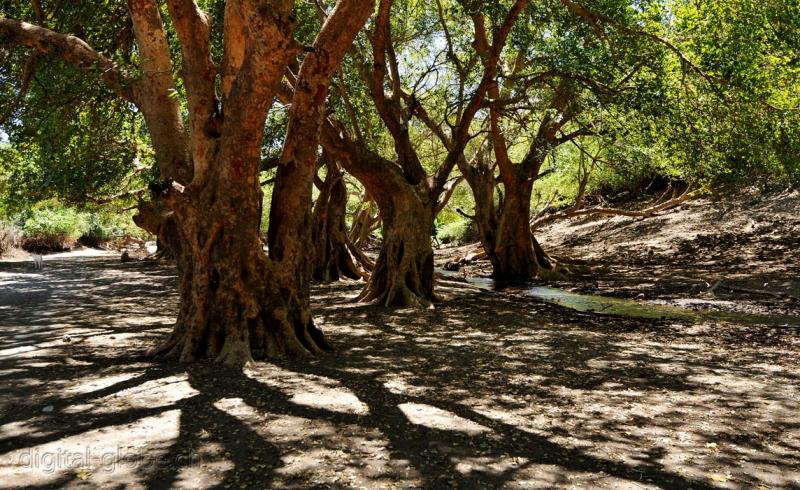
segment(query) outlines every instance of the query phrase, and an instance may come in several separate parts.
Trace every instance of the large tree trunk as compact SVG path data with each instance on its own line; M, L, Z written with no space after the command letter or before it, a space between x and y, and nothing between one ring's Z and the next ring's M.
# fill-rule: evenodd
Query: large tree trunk
M327 282L336 281L343 277L358 279L366 275L355 263L348 249L345 219L347 199L347 192L342 173L336 170L333 165L328 165L328 172L320 190L313 212L313 219L312 239L314 246L314 260L312 275L314 279Z
M471 166L462 161L459 166L472 192L475 204L474 214L472 218L477 226L481 243L487 254L495 248L498 219L497 209L494 201L495 189L494 168L481 166Z
M307 281L298 280L297 271L286 263L270 260L262 250L259 232L260 190L257 185L225 186L217 182L231 181L236 165L222 161L211 167L222 169L220 175L212 175L203 189L184 195L174 189L168 190L164 197L178 216L180 238L177 253L181 307L173 335L158 351L186 363L199 358L211 358L223 363L239 366L253 359L286 355L307 356L330 349L320 331L314 326L309 306Z
M494 247L487 252L493 267L493 277L503 282L519 282L531 279L538 273L539 268L534 251L532 236L529 227L531 184L525 184L518 187L508 187L497 224L496 236Z
M436 200L427 181L412 185L398 166L375 153L342 137L330 124L323 128L322 137L323 146L340 160L344 168L361 182L378 205L382 222L383 237L381 249L366 288L359 296L359 300L389 306L406 306L429 305L434 299L433 250L431 244L431 234L435 214Z
M537 276L550 276L554 270L554 262L544 251L529 230L530 204L533 181L510 178L506 177L504 187L506 191L498 204L494 202L495 179L491 167L461 167L472 190L476 202L475 218L482 244L492 264L492 277L503 283L518 283L527 281Z
M433 227L434 212L432 203L419 197L411 186L407 186L402 192L386 193L376 196L383 220L383 240L380 252L368 284L358 299L388 306L424 306L435 300L433 289L434 285L433 251L431 243L431 231Z
M181 56L181 76L187 105L177 103L170 48L161 16L162 3L151 0L128 0L128 8L136 37L140 65L132 70L122 68L78 38L33 25L0 17L0 41L30 46L42 53L54 53L84 71L96 73L114 92L138 108L145 118L163 182L152 186L154 201L142 205L136 221L170 246L178 262L181 308L172 336L158 351L187 362L205 356L238 366L256 357L315 354L328 346L313 324L309 308L311 190L319 131L331 77L374 8L373 0L339 0L327 17L293 80L295 85L272 204L269 237L269 258L262 250L259 234L261 193L258 178L265 120L290 62L305 50L293 37L294 1L227 1L223 19L222 60L217 64L212 57L212 18L192 0L167 0L166 4ZM188 109L187 128L180 107Z

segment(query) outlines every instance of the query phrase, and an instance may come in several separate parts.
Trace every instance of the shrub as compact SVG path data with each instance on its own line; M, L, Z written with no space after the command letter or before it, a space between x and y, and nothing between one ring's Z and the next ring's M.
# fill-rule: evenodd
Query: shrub
M103 222L99 215L92 213L88 218L87 230L82 234L78 240L79 243L84 246L96 248L110 239L112 235L119 234L121 233L114 226L110 226Z
M38 253L59 252L70 248L78 237L82 236L89 228L88 221L85 214L76 211L68 208L62 209L42 209L35 212L24 222L22 248L30 252Z
M437 226L437 237L442 244L453 244L460 245L473 242L479 239L472 220L460 219L455 221Z
M0 221L0 257L8 253L11 249L20 247L21 242L21 233L18 227L11 224Z

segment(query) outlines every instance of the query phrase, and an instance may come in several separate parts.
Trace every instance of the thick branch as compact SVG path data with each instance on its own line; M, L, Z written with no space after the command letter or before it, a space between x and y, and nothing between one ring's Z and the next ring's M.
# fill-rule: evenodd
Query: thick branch
M442 211L452 197L454 192L459 184L463 181L465 177L461 175L451 180L445 187L444 190L444 194L442 195L437 203L435 212L437 214Z
M227 99L230 94L234 82L244 61L245 51L245 37L244 20L239 9L239 1L232 0L225 3L224 28L224 50L221 69L221 85L223 102Z
M390 16L393 0L381 0L375 22L374 32L372 37L373 51L373 69L370 84L371 94L380 117L393 137L395 149L400 163L412 184L416 184L424 180L426 175L416 152L411 143L408 131L407 121L403 116L403 112L400 106L400 94L395 93L391 99L386 97L383 85L387 75L387 66L386 53L391 42L390 21ZM393 78L396 92L399 87L399 75L395 73Z
M299 237L307 236L302 232L307 225L313 178L317 156L320 128L324 121L325 103L332 77L356 35L373 11L373 0L339 0L315 38L311 51L302 62L295 85L286 137L274 191L269 230L269 242L270 256L279 260L286 257L300 262L308 246Z
M185 185L191 179L192 171L188 159L188 148L183 120L178 102L175 97L175 86L172 74L172 62L159 8L154 0L129 0L128 5L138 49L140 54L142 77L133 87L138 106L141 110L149 129L162 179L174 178Z
M172 20L180 40L183 63L182 76L187 93L191 134L192 152L195 177L202 181L212 158L214 144L213 139L220 135L219 123L216 118L217 100L214 87L216 71L210 52L211 19L191 0L169 0L167 3Z
M527 0L516 0L500 27L494 33L489 47L482 15L473 16L475 31L475 47L484 61L484 73L480 83L471 99L460 116L458 124L453 133L452 144L448 149L448 154L443 163L435 173L431 187L433 192L438 194L444 186L453 168L463 156L463 152L470 137L469 129L476 114L483 104L484 97L489 90L496 95L497 85L497 68L500 57L512 28L527 3Z
M340 162L347 172L351 174L363 184L371 194L376 195L374 191L379 190L385 190L390 193L400 192L408 185L404 175L394 162L384 158L364 145L353 142L341 131L336 128L329 120L323 124L320 141L325 150L329 152Z
M629 210L617 208L602 208L598 207L583 209L575 209L572 207L563 212L555 213L537 219L531 226L532 231L546 224L559 219L583 216L599 215L637 217L648 218L659 212L673 208L703 193L706 189L699 189L691 192L688 188L685 192L678 196L663 202L651 206L641 210Z
M552 149L559 145L556 136L563 126L571 120L572 116L567 110L574 93L569 80L563 78L556 88L553 100L550 105L552 111L545 111L536 134L532 140L528 150L520 165L520 172L522 177L528 179L535 179L546 157Z
M235 153L239 147L259 148L263 139L264 122L289 61L300 53L301 49L292 37L293 25L290 5L281 5L271 10L260 9L256 0L231 0L238 8L226 8L226 16L233 16L225 21L229 31L246 22L244 58L240 67L235 68L238 48L229 42L226 46L229 66L223 74L225 86L225 96L223 110L224 114L222 131L224 140L230 147L229 151ZM229 72L233 68L235 75Z
M24 22L0 17L0 43L18 44L26 46L44 54L56 54L66 61L85 71L96 71L99 76L109 87L114 92L128 101L135 102L131 88L131 81L126 73L112 61L96 51L80 38L55 32L49 29Z

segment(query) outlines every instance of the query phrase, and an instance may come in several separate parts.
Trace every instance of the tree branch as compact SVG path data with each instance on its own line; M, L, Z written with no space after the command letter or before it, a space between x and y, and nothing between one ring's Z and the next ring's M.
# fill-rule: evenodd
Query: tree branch
M688 187L685 192L678 196L663 202L651 206L641 210L629 210L617 208L602 208L598 207L583 209L576 209L572 207L562 212L552 214L539 218L531 224L531 231L535 230L543 225L562 218L566 218L595 215L620 216L648 218L659 212L673 208L705 192L704 188L691 191Z
M159 8L155 0L128 0L128 8L141 61L142 78L134 85L135 97L147 124L161 174L162 179L173 178L185 184L189 182L192 172L188 157L188 147L184 124L179 105L175 97L176 91L172 73L172 62Z
M195 176L199 181L203 180L213 155L215 144L213 140L221 135L220 123L217 117L217 99L214 86L216 74L216 69L211 57L211 20L197 5L193 0L168 0L167 5L180 42L183 61L182 75L187 95L191 133L192 159Z
M708 82L712 88L716 89L718 81L706 73L686 56L681 50L668 40L657 35L638 29L628 26L608 16L590 9L577 0L560 0L563 5L568 9L585 20L598 32L597 24L598 20L625 34L649 39L663 45L677 56L683 65L688 67Z
M35 71L35 67L39 54L38 52L34 52L25 61L20 78L19 91L12 101L10 101L4 111L0 115L0 125L4 124L12 115L26 95L29 89Z
M81 39L74 36L62 34L40 26L6 18L0 16L0 43L4 43L23 45L33 49L43 54L56 54L69 63L87 72L95 71L111 90L121 97L131 102L135 102L131 87L131 80L128 75L112 61L99 53Z
M380 116L393 138L395 149L400 164L412 185L423 181L427 176L410 141L407 124L403 117L400 105L400 93L395 93L391 99L387 98L383 86L388 73L386 55L389 49L387 45L391 44L390 16L393 0L381 0L375 21L375 25L372 37L373 53L373 68L370 81L370 91L377 110ZM394 75L393 85L397 92L399 85L399 75Z
M304 235L299 231L307 225L313 178L316 168L320 129L325 120L325 103L332 78L357 34L372 13L374 6L373 0L339 0L318 33L310 51L301 64L294 87L288 125L274 191L268 235L270 257L301 261L308 244L302 242L296 238ZM302 186L298 192L298 182L309 182L308 186Z

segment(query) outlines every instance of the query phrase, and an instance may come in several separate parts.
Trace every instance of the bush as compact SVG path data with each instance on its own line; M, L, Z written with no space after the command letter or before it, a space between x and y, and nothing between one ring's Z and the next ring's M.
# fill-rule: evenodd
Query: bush
M88 219L88 225L86 230L83 235L81 235L78 241L83 246L96 248L110 239L113 235L122 233L115 227L105 224L97 214L91 214Z
M446 224L442 224L437 226L436 236L442 244L451 244L460 245L477 241L479 238L472 220L460 219Z
M77 238L88 232L89 224L86 215L68 208L63 209L42 209L35 212L24 222L22 248L27 251L37 253L58 252L71 248Z
M21 242L21 233L18 227L11 224L0 221L0 257L8 253L11 249L20 247Z

